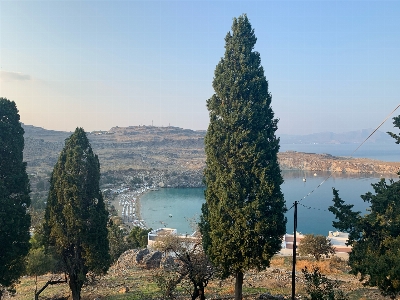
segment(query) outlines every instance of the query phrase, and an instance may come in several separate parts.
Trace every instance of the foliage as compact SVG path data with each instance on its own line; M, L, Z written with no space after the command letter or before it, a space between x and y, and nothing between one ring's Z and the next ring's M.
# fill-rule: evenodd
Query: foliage
M298 247L299 254L303 256L309 255L313 256L318 262L323 255L328 256L335 253L335 251L329 239L322 235L306 234Z
M143 184L143 182L142 178L138 177L133 177L130 182L130 184L136 186L134 185L138 185Z
M43 275L49 272L52 272L54 268L55 262L54 258L50 255L45 252L45 247L40 247L42 248L38 248L32 249L30 250L26 260L26 274L30 276L38 276Z
M111 220L110 219L108 226L108 230L109 250L111 261L112 263L116 261L120 256L120 255L128 249L128 244L125 240L125 238L127 234L125 230L120 228L120 226L116 224Z
M64 263L65 270L69 277L69 285L73 299L80 299L80 292L89 270L95 274L101 274L106 272L110 263L107 225L108 215L99 187L100 169L98 158L93 152L85 132L82 128L77 128L73 134L66 140L65 145L54 168L50 181L50 187L45 216L44 228L48 247L53 246L57 254L61 256Z
M46 198L41 196L39 193L32 193L31 204L31 209L34 209L35 211L42 212L45 210L46 206Z
M337 190L333 190L334 197L333 202L335 204L328 209L334 213L338 221L334 222L334 226L340 230L349 232L349 239L348 244L353 247L349 257L349 264L352 269L351 272L356 275L360 274L366 285L378 287L383 295L389 296L393 299L400 294L400 181L388 180L382 179L377 183L372 185L375 194L369 192L361 196L362 199L370 204L369 213L365 215L352 211L352 205L346 205L340 197ZM400 127L400 118L396 116L394 123L395 127ZM398 141L397 135L391 134Z
M133 226L127 238L128 248L132 248L134 249L147 247L148 241L148 233L153 230L151 229L142 229L141 227L137 226Z
M30 206L29 187L29 180L26 171L26 164L23 160L24 139L23 135L24 131L20 123L20 117L15 102L4 98L0 98L0 299L3 287L11 287L24 272L25 257L28 253L30 247L29 242L30 235L29 230L31 221L28 212Z
M215 275L217 271L204 252L201 243L201 237L194 237L190 236L185 238L170 234L161 237L155 244L155 248L164 252L167 257L173 261L163 268L167 271L166 272L178 274L171 278L179 278L179 282L186 278L189 281L192 287L190 292L192 300L193 300L199 297L201 300L205 300L205 295L204 290L207 286L209 282Z
M205 194L206 202L203 206L201 220L199 225L203 238L204 249L214 263L222 269L222 275L226 277L231 274L236 276L235 298L241 298L244 271L251 268L262 268L268 266L272 256L280 250L282 237L286 231L285 204L280 186L283 182L278 162L279 140L276 136L277 124L271 105L272 98L268 90L268 85L261 63L260 54L252 50L257 40L246 14L234 19L231 32L226 35L225 54L216 67L213 85L215 93L207 102L210 120L205 139L206 160L205 177L206 190Z
M336 281L329 280L326 276L322 275L318 267L313 267L311 272L309 272L306 266L302 271L305 281L305 287L307 294L311 297L307 299L314 300L345 300L349 298L338 288L340 284Z
M171 270L165 271L167 270L160 270L154 274L153 279L156 283L157 285L160 289L162 297L162 299L175 299L176 297L176 291L178 284L182 281L183 277L183 276L176 272L172 272Z
M397 141L395 141L396 144L400 144L400 135L390 132L386 132ZM398 117L394 117L393 120L394 127L400 128L400 116L396 116Z
M42 232L39 231L34 234L30 240L31 248L26 259L26 274L30 276L37 276L45 274L49 272L53 272L56 264L56 260L54 256L49 252L46 253L43 243L44 242Z

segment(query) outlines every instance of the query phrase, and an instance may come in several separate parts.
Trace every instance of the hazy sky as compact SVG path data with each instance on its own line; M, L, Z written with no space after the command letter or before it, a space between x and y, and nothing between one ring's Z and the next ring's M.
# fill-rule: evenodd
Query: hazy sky
M206 101L213 93L212 82L216 65L224 54L224 37L231 28L233 18L246 12L258 38L255 50L261 54L261 60L272 96L272 106L276 117L280 119L278 133L305 134L326 131L340 132L376 127L400 102L400 1L266 1L133 1L0 1L0 96L16 101L23 123L50 129L72 131L79 125L87 131L107 130L114 126L146 125L163 126L175 126L193 129L206 129L209 121ZM382 130L392 129L392 123L390 119Z

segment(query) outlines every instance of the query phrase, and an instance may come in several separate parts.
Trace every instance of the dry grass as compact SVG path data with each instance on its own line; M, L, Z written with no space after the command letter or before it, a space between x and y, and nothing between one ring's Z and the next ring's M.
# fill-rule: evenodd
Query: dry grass
M159 290L153 280L154 271L141 269L135 265L121 270L116 267L112 267L107 275L97 279L84 287L82 291L82 300L92 300L97 298L103 300L123 300L150 299L160 295ZM245 274L243 289L247 299L256 299L256 296L248 296L268 292L272 294L280 294L289 296L291 292L291 257L275 257L271 262L271 267L264 271L259 272L255 270L250 271ZM344 269L347 262L335 259L317 262L309 259L299 259L297 266L297 276L299 280L296 285L296 293L305 296L302 281L301 268L307 267L318 266L322 272L330 278L342 282L341 288L348 293L351 300L372 299L384 299L376 288L364 288L355 277L348 274ZM223 280L216 279L210 282L206 289L207 298L229 297L234 294L234 277ZM17 294L12 298L3 298L15 300L30 300L34 298L35 284L33 277L23 277L17 288ZM40 300L60 299L69 295L68 284L60 284L48 287L40 296ZM38 287L42 287L51 276L47 275L38 277ZM188 295L182 295L178 299L189 299ZM183 292L183 288L179 289Z

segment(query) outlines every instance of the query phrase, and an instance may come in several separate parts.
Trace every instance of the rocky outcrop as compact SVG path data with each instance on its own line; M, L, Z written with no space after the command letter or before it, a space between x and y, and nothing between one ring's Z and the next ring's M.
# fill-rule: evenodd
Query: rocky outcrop
M141 263L143 261L144 257L148 255L150 253L149 249L145 248L146 249L142 249L137 252L136 259L136 263Z
M160 264L162 259L162 253L158 251L157 251L149 254L144 257L143 260L144 267L147 269L155 269L160 268Z
M171 271L175 269L178 265L175 261L173 257L171 256L167 256L166 258L161 261L161 266L164 270Z
M363 158L337 157L327 154L304 153L292 151L286 151L288 152L279 153L278 157L281 169L284 170L295 170L318 171L326 171L342 173L363 174L397 174L400 170L400 163L396 162L385 162Z

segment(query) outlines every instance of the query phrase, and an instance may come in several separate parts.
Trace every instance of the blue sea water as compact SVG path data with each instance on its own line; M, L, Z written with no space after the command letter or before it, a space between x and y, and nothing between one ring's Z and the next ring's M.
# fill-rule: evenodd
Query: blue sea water
M285 182L281 187L286 201L287 208L291 208L295 200L299 201L298 210L298 231L304 233L310 233L326 235L330 230L335 230L332 226L332 221L334 221L334 217L332 213L327 210L332 203L333 196L332 189L334 187L339 190L340 198L350 204L354 204L354 209L365 213L368 206L359 196L369 191L373 193L372 183L376 183L381 179L376 177L357 177L333 176L328 179L330 173L324 172L319 173L316 177L312 172L305 173L298 171L285 171L283 174ZM201 206L204 201L204 190L200 188L178 188L174 189L162 189L158 191L152 191L142 196L140 201L141 205L141 215L147 226L154 229L164 227L176 228L179 233L192 233L193 229L190 225L190 219L194 219L198 220L201 213ZM286 213L287 221L287 233L293 233L293 208ZM307 179L304 183L302 179L305 174Z
M283 171L284 183L281 187L288 208L292 207L295 200L299 201L298 210L298 231L304 233L310 233L327 235L329 230L336 230L331 226L335 216L327 210L332 203L333 196L332 188L339 190L340 197L348 204L353 204L355 210L365 213L368 206L359 196L368 192L374 192L371 184L376 183L380 180L379 176L334 174L330 177L330 172L320 172L316 173L299 171ZM141 215L147 226L153 228L167 227L176 228L179 233L189 233L193 232L189 219L199 219L201 212L201 206L204 201L204 190L200 188L194 189L163 189L147 193L141 197ZM316 145L281 145L281 151L288 150L313 153L328 153L335 156L349 156L358 145ZM393 145L370 145L361 152L361 148L353 153L352 157L363 157L386 161L400 161L400 157L398 153L400 146L395 144ZM287 221L287 233L293 233L293 208L286 213ZM306 177L306 182L303 182L303 177ZM393 176L394 181L399 177Z

